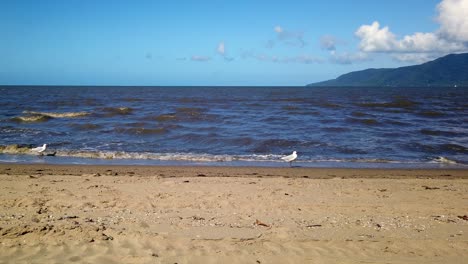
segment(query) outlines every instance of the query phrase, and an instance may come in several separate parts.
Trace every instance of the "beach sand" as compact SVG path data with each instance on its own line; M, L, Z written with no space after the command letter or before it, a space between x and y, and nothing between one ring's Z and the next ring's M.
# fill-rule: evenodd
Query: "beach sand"
M0 263L255 263L466 263L468 256L468 170L406 170L219 167L111 166L80 166L0 164Z

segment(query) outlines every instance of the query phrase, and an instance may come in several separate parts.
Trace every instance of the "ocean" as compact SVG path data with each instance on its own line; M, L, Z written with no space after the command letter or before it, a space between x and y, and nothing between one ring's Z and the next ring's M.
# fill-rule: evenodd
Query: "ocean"
M101 164L241 166L290 166L279 158L296 150L299 156L294 166L307 167L409 168L468 167L468 88L313 87L124 87L0 86L0 163ZM47 143L46 155L36 155L29 149Z

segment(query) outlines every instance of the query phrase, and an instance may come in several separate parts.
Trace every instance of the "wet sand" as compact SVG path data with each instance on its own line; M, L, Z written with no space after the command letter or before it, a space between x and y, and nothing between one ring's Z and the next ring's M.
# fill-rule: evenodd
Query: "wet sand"
M468 257L468 170L404 170L225 167L108 166L30 165L0 164L0 263L218 263L223 261L229 263L464 263Z

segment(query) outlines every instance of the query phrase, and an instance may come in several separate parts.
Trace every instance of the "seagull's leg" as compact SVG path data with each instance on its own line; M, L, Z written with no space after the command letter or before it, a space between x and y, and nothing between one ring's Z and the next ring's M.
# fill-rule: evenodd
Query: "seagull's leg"
M290 166L291 168L292 166L292 161L289 162Z

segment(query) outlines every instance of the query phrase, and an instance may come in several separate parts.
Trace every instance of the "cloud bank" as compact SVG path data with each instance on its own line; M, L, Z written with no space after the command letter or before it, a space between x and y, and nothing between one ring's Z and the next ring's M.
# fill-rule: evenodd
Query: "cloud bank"
M444 0L436 7L439 13L437 19L441 26L438 33L442 37L450 40L463 42L466 44L468 41L468 0Z
M399 38L392 32L388 26L381 27L378 21L374 21L372 24L359 27L355 34L360 40L359 48L362 52L371 53L389 53L396 59L401 61L422 62L451 53L464 52L468 51L468 0L443 0L437 7L438 14L436 20L440 25L439 29L435 32L429 32L427 33L419 32Z
M345 65L352 64L358 62L362 62L370 60L368 55L366 53L362 52L350 53L346 52L342 53L339 53L334 50L330 52L330 62L337 64L341 64Z
M265 62L282 63L287 64L285 63L304 64L309 64L322 63L325 61L324 60L318 57L306 54L303 54L295 56L279 56L269 55L258 53L257 53L250 51L244 51L241 56L244 59L253 59L259 61Z

